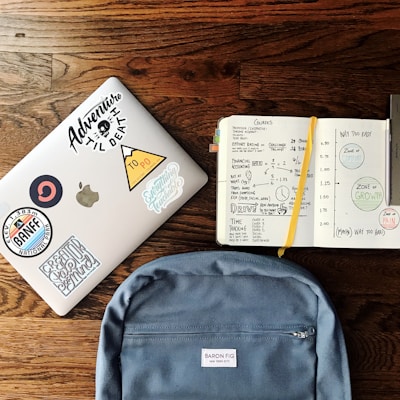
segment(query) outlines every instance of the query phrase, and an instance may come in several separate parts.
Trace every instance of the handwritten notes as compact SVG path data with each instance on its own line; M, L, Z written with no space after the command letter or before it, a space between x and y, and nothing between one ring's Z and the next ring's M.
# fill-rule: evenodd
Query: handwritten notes
M335 244L346 242L351 243L351 247L399 247L400 229L397 229L399 220L399 210L388 206L386 202L386 150L387 142L386 121L345 119L321 119L318 131L319 144L316 154L319 180L316 189L316 206L319 217L318 233L327 241L334 240Z
M386 121L347 119L318 119L312 158L308 172L295 239L294 246L349 247L400 247L400 209L386 205L386 150L387 142ZM230 116L219 121L220 141L218 160L217 239L220 244L282 246L285 240L292 212L307 138L309 119L293 117Z

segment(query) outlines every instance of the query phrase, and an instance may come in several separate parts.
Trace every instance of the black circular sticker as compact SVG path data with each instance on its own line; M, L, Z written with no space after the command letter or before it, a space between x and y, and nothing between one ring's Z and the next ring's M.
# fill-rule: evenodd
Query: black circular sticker
M50 175L42 175L35 179L32 183L30 187L30 195L31 199L36 205L40 207L47 208L55 206L61 199L63 192L62 186L58 179Z
M52 239L52 227L50 222L46 216L40 211L33 208L21 208L12 212L6 219L3 226L3 239L8 248L14 253L22 257L31 257L39 255L46 250Z

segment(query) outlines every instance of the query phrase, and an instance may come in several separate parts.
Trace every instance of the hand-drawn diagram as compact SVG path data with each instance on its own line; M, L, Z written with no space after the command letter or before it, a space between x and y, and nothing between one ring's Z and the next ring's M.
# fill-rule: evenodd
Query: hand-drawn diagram
M292 216L295 203L301 203L296 236L297 243L315 243L332 246L345 245L360 247L375 246L390 235L393 240L400 225L400 209L387 205L387 182L385 160L388 142L387 122L378 120L334 119L320 119L313 137L311 159L302 198L296 198L305 153L308 144L307 129L307 119L275 118L261 127L249 118L236 117L240 122L240 127L233 126L227 162L223 167L227 169L224 191L228 213L226 228L232 243L278 243L285 239L287 233L288 219ZM302 239L311 236L312 240Z
M378 180L369 176L365 176L358 179L353 185L351 191L351 198L355 206L359 209L367 212L376 210L381 204L384 199L384 189ZM365 160L365 154L363 149L358 143L347 143L341 147L339 154L339 159L342 166L350 170L355 170L361 167Z
M278 201L283 202L284 202L289 199L290 194L290 190L287 186L283 185L280 185L276 190L275 195Z
M302 157L303 147L295 147L296 140L292 138L292 157L284 159L285 154L271 149L284 148L288 148L289 144L284 143L280 146L272 141L266 146L270 157L259 158L255 153L253 158L249 154L247 159L232 158L232 168L236 170L237 174L231 174L230 179L231 188L230 195L230 209L232 214L239 215L266 216L277 216L290 215L293 208L302 161ZM302 214L306 213L308 208L311 204L311 200L307 199L307 194L305 194L305 200L302 204ZM307 177L313 177L314 173L309 173ZM306 186L306 192L310 191Z
M369 177L363 177L356 181L352 188L351 194L353 202L357 208L363 211L373 211L377 209L381 204L384 198L384 191L381 185L375 178Z
M380 142L378 148L371 146L375 132L369 131L359 131L348 129L340 129L335 131L335 158L333 188L334 208L333 227L335 232L334 237L340 238L345 237L337 233L348 231L359 237L364 236L371 237L384 236L386 231L396 229L400 221L399 213L395 209L388 207L380 211L380 207L385 204L385 187L381 170L378 166L379 161L375 155L384 149L384 142ZM375 213L374 223L371 219L367 226L365 222L369 217L364 216L364 213ZM347 221L351 212L352 218L350 225ZM350 203L355 208L351 211L349 207ZM351 203L347 201L350 197Z
M363 164L365 156L363 149L357 144L353 143L349 143L344 146L340 149L339 157L340 161L345 168L350 169L357 169Z
M400 220L400 218L399 214L396 209L390 208L386 208L380 213L379 220L382 227L387 230L392 230L397 228L399 224Z

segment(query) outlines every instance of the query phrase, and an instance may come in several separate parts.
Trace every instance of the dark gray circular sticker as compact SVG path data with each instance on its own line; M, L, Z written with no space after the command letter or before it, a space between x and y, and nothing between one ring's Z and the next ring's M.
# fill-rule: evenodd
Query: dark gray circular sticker
M30 195L31 199L36 205L40 207L47 208L55 206L61 199L63 192L62 186L58 179L53 176L49 175L43 175L36 178L32 183L30 187Z

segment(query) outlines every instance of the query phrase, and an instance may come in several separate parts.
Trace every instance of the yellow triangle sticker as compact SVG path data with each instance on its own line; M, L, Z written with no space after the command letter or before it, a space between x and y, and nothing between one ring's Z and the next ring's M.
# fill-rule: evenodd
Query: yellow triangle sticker
M130 191L137 185L149 174L159 165L167 158L165 157L137 149L122 145L121 147L124 159L126 173Z

